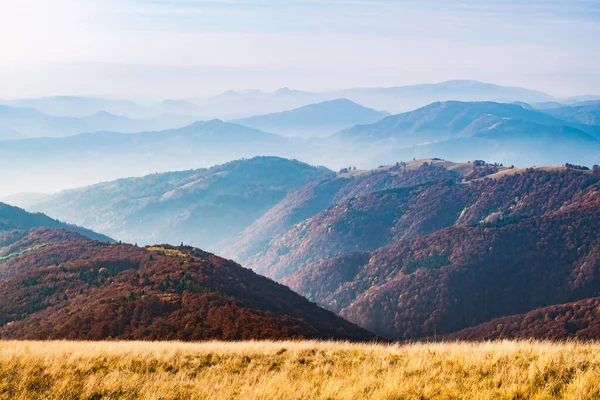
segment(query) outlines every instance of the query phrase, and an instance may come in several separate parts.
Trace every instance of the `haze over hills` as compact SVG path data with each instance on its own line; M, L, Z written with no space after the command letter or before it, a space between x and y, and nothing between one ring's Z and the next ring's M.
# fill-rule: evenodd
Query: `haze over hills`
M127 133L132 133L150 129L163 129L182 126L195 121L194 117L187 116L165 115L156 118L140 119L134 119L123 116L111 114L103 110L81 117L47 115L33 108L19 108L7 106L0 106L0 124L2 131L7 130L13 131L13 135L3 134L0 138L9 139L18 139L24 137L64 137L83 133L107 130L112 130Z
M403 145L409 146L426 142L444 140L459 137L469 137L489 129L499 122L510 120L514 120L551 126L564 126L569 124L565 121L540 112L525 109L519 105L491 102L468 102L449 101L445 102L436 102L411 112L390 116L373 124L367 124L354 127L338 133L344 139L348 139L369 141L393 138L401 139ZM584 126L579 122L578 127L589 130L589 134L597 131L598 127Z
M115 100L98 97L66 96L52 96L49 97L25 99L7 100L0 101L1 104L21 108L32 108L49 115L68 117L84 117L102 111L117 115L126 115L134 118L148 115L142 115L142 106L131 101L125 100Z
M348 98L366 106L394 113L404 112L418 108L434 102L451 100L468 102L477 101L487 101L507 103L518 101L522 101L527 103L534 102L551 101L555 99L551 96L537 91L516 87L502 86L470 80L454 80L439 83L404 86L385 88L363 88L342 90L335 92L338 96Z
M385 164L398 159L424 158L435 156L450 159L467 159L479 158L501 163L525 166L561 164L572 162L587 164L598 163L600 156L600 126L565 121L539 111L526 109L516 104L505 104L490 102L459 102L451 101L434 103L414 111L388 117L374 124L357 126L340 132L334 136L345 143L355 143L356 151L365 153L376 152ZM385 146L388 150L380 151Z
M0 167L13 169L13 173L1 177L0 195L22 192L47 192L130 176L141 176L149 173L206 167L238 158L271 155L300 159L310 163L336 169L351 165L366 169L403 160L434 157L463 160L484 159L488 161L518 166L577 164L591 165L600 163L600 126L564 120L540 110L526 109L518 105L487 102L453 102L435 103L409 113L390 116L373 124L356 126L325 138L302 139L285 137L218 120L199 122L179 129L131 134L100 132L58 139L40 139L5 141L0 149ZM61 181L49 179L53 176L64 176L67 171L70 179Z
M232 122L253 128L286 136L314 137L321 136L327 136L342 129L351 127L355 125L373 123L389 115L390 114L363 107L347 99L338 99L316 104L313 104L289 111L235 120Z
M53 195L30 207L33 210L43 210L53 216L96 229L124 241L146 244L163 242L178 243L183 242L211 250L217 250L219 242L240 232L285 197L289 191L334 173L324 168L317 168L300 162L274 157L259 157L253 159L237 161L206 169L148 175L140 178L132 178L94 185L80 189L70 190Z
M231 114L236 113L242 117L259 114L265 114L291 110L306 105L343 98L347 99L367 107L392 113L398 113L417 109L433 102L450 100L465 101L484 101L507 102L521 101L526 103L550 101L557 100L553 97L537 91L522 88L502 86L470 80L454 80L438 83L392 87L370 88L353 88L327 92L308 92L284 88L271 93L266 93L259 90L252 90L240 92L229 91L213 98L201 100L200 107L209 115L213 115L223 118L231 118ZM223 110L232 110L229 115L223 114Z
M569 122L596 126L600 126L600 101L590 101L588 102L580 103L567 107L560 107L544 111L547 112L546 113Z
M13 228L21 226L27 218L37 220L38 216L22 214L3 215L0 231L4 239L0 246L0 291L4 294L0 300L0 339L76 339L101 340L110 338L146 340L220 340L309 338L359 340L373 339L374 335L318 307L285 287L258 275L234 263L192 247L153 246L148 248L95 241L68 230L48 228L33 229L15 237Z
M13 129L1 126L0 127L0 141L7 140L11 140L22 139L26 137Z
M52 96L50 97L9 100L0 100L0 104L17 108L30 108L51 116L60 117L83 118L101 112L106 112L115 115L126 116L132 119L151 119L160 117L166 114L189 115L201 115L200 111L195 103L183 100L167 99L157 103L140 102L99 97L71 96Z
M11 174L5 174L0 177L0 194L23 192L53 192L65 188L81 186L118 178L145 175L158 172L206 167L231 160L259 155L274 154L290 157L302 154L305 145L301 142L219 120L199 122L182 128L163 131L153 131L134 134L125 134L114 132L99 132L62 138L42 138L2 142L0 149L0 168L11 170ZM55 180L54 176L63 176L64 180Z
M157 117L166 113L195 116L199 119L215 118L226 119L242 118L291 110L308 105L342 98L346 98L364 106L392 113L406 112L437 101L455 100L460 101L482 101L540 103L561 100L538 91L516 87L502 86L470 80L453 80L437 83L390 87L351 88L325 92L311 92L287 88L281 88L273 92L265 92L257 89L237 91L230 90L214 97L199 97L192 99L169 99L158 102L142 102L97 97L69 96L58 96L28 99L0 100L0 104L16 107L33 108L44 113L55 116L84 117L102 111L117 115L122 115L137 119ZM593 96L583 96L570 100L574 102L597 99Z

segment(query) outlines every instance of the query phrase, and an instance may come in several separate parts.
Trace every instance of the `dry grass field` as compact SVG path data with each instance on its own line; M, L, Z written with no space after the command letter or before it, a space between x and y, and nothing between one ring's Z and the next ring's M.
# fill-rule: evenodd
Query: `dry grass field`
M600 398L600 344L517 342L393 345L336 343L307 341L303 342L178 343L170 342L32 342L0 341L0 399L274 399L388 399L595 399Z

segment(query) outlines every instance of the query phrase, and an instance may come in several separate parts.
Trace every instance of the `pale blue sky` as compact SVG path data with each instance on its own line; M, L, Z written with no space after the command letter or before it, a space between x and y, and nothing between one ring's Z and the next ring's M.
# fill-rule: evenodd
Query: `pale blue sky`
M60 94L96 94L142 98L188 97L206 95L230 89L255 88L270 90L285 86L308 90L323 90L361 86L391 86L459 79L474 79L501 84L530 87L561 96L600 92L600 1L566 0L479 1L469 0L373 0L206 1L202 0L0 0L0 97L21 97Z

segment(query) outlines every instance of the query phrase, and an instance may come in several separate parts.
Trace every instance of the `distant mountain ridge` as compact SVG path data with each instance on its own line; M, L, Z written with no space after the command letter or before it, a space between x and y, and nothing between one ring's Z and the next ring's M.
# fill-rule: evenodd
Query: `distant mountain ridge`
M406 160L432 158L467 160L483 159L492 162L518 166L581 164L590 166L600 163L600 126L594 124L593 103L583 114L558 116L550 115L554 110L537 110L507 103L446 101L434 103L411 112L389 116L373 124L357 125L328 137L307 139L286 137L220 120L200 121L178 129L127 134L105 131L57 139L40 139L5 141L0 148L0 167L10 168L13 173L0 177L0 195L21 192L48 192L131 176L142 176L150 173L206 167L235 159L266 155L300 159L315 165L324 165L337 170L350 165L365 169ZM71 182L59 181L40 176L39 171L49 176L68 172ZM342 101L344 110L349 103ZM308 107L309 114L315 110Z
M4 139L19 139L25 137L65 137L85 133L107 130L112 130L127 133L132 133L150 129L162 129L186 125L193 121L194 117L184 116L165 116L149 119L134 119L119 115L111 114L104 110L95 111L94 113L79 117L69 116L57 116L46 114L33 108L22 108L0 105L0 125L3 130L10 130L14 132L12 137L4 137Z
M213 114L226 106L245 116L286 111L314 103L318 103L335 99L344 98L367 107L388 112L393 114L410 111L438 101L479 101L510 102L519 101L530 103L556 101L554 97L541 92L517 87L503 86L469 80L454 80L437 83L390 87L378 87L352 88L326 92L308 92L283 88L271 93L267 93L257 90L242 92L229 91L211 99L204 99L198 103L206 110L213 110Z
M334 138L350 146L354 142L353 154L375 152L384 164L400 159L438 157L449 159L471 159L478 158L507 164L524 165L560 165L567 162L591 165L600 162L600 126L566 121L536 110L526 109L516 104L485 102L463 102L450 101L434 103L411 112L390 116L374 124L357 126L337 133Z
M360 124L366 124L376 122L390 114L367 108L346 99L338 99L310 105L289 111L235 120L233 122L253 128L288 136L300 136L305 137L326 136L345 128Z
M0 148L0 168L10 168L12 173L0 176L0 188L23 187L12 192L27 191L35 185L36 192L52 192L65 187L76 187L129 176L141 176L157 172L192 169L223 163L230 160L272 154L295 158L303 153L306 145L302 142L219 120L197 122L182 128L162 131L152 131L129 134L105 131L60 138L41 138L3 142ZM68 176L71 182L68 186L62 181L44 179L40 173ZM56 184L66 185L61 187Z
M437 101L462 101L466 102L473 101L511 102L515 101L532 102L551 101L555 99L551 96L538 91L523 88L497 85L470 80L453 80L437 83L402 86L385 88L362 88L342 90L334 93L340 97L346 97L361 104L393 113L404 112L418 108Z
M572 123L596 126L600 125L600 101L590 101L566 107L565 106L544 111L548 114Z
M540 112L525 109L519 105L490 102L469 102L447 101L445 102L437 102L411 112L390 116L374 124L358 126L343 131L338 134L345 139L367 138L378 139L383 139L392 137L401 138L407 146L425 142L443 140L451 138L473 136L483 131L488 130L498 123L509 119L550 126L566 126L568 122ZM593 130L592 126L581 128Z

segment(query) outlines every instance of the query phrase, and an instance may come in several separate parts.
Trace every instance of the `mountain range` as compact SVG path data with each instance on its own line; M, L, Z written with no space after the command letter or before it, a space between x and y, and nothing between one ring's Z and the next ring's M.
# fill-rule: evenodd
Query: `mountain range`
M411 112L390 116L374 124L360 125L337 133L333 138L354 148L352 154L371 154L386 164L404 159L435 157L468 160L479 158L500 163L524 166L563 164L567 162L592 165L600 160L600 126L559 119L542 111L527 109L515 104L487 102L463 102L450 101L434 103Z
M109 226L118 236L128 232L128 241L152 231L167 235L156 238L177 243L193 234L188 243L196 246L195 239L219 248L219 252L260 274L276 280L327 309L381 337L396 340L469 339L528 337L551 338L596 337L592 316L598 291L600 211L600 167L592 171L579 166L527 168L511 168L478 160L466 163L430 159L401 162L371 170L345 169L337 173L290 160L264 157L230 163L206 170L188 171L119 181L65 192L34 207L56 216L57 211L82 219L101 233ZM185 257L188 247L157 246L142 250ZM590 312L576 311L579 304ZM138 254L141 248L127 245ZM10 270L20 271L24 264ZM89 215L103 218L95 221Z
M33 108L47 114L57 116L84 117L102 111L137 119L157 117L164 114L193 115L198 119L206 119L213 118L228 119L242 118L291 110L308 105L343 98L374 109L395 113L410 111L434 102L451 100L468 101L522 102L542 107L543 103L567 104L599 99L599 96L582 96L569 99L558 99L552 96L538 91L515 87L497 85L470 80L454 80L439 83L389 87L354 88L322 92L311 92L286 88L281 88L273 92L265 92L257 89L236 91L230 90L213 97L200 97L189 99L169 99L157 102L142 102L98 97L60 96L0 101L0 104L16 107Z
M0 228L0 339L153 340L190 340L304 339L428 341L510 339L600 339L600 237L600 102L595 98L557 99L539 92L472 81L451 81L438 84L388 88L364 88L315 93L282 88L270 94L256 90L230 91L209 99L168 100L143 104L128 101L68 96L3 102L0 108L0 195ZM222 119L195 120L201 115L220 115Z
M76 187L129 176L140 176L163 171L184 170L215 165L229 160L268 154L278 154L289 157L295 157L303 152L305 145L297 140L286 138L218 120L195 123L182 128L162 131L153 131L129 134L108 131L77 135L64 138L41 138L3 142L0 148L0 168L10 169L11 173L0 176L0 188L12 192L52 192L69 187ZM55 180L54 176L65 176L69 179Z
M5 141L0 148L0 168L11 168L11 173L1 176L0 195L21 192L48 192L131 176L142 176L150 173L206 167L235 159L266 155L300 159L315 165L325 165L336 170L352 165L365 169L406 160L433 157L460 160L482 159L507 165L523 166L577 164L592 165L600 163L600 127L594 124L598 103L591 103L578 111L577 106L548 110L534 110L515 104L487 102L449 102L434 103L411 112L389 116L377 122L345 129L328 137L307 139L286 137L219 120L196 122L183 128L127 134L105 131L60 138L44 138ZM320 114L309 106L305 126ZM69 180L55 180L52 176L69 176ZM317 109L330 106L321 104Z
M480 101L489 101L506 103L516 101L520 101L528 103L556 100L551 96L538 91L515 87L497 85L470 80L453 80L444 82L431 84L423 84L385 88L362 88L337 91L334 94L340 97L344 97L369 107L395 113L409 111L437 101L450 101L450 100L467 102Z
M385 337L407 339L453 333L453 337L461 337L460 330L501 317L529 312L538 308L575 301L598 295L594 272L598 267L598 209L600 176L572 170L528 170L496 178L477 180L468 185L444 183L413 189L412 193L370 195L337 205L277 236L266 252L253 257L255 268L265 274L275 276L300 293L356 323ZM388 216L376 211L390 202L400 203L395 213ZM300 244L288 240L299 228L304 228ZM399 195L409 199L398 202Z

